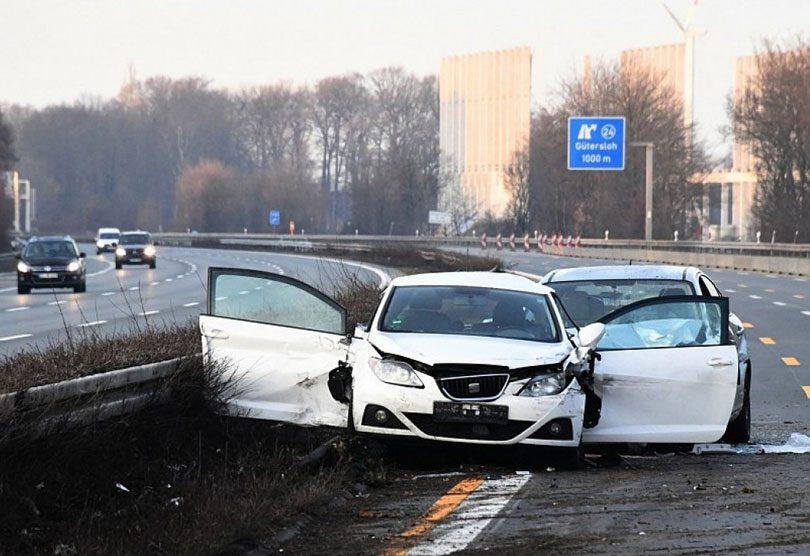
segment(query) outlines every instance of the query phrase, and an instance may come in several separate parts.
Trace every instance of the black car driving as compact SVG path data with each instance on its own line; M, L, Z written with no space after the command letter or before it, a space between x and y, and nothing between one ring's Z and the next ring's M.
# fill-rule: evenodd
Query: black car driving
M17 284L18 294L29 294L32 288L73 288L74 292L79 293L86 291L86 272L85 253L80 252L74 240L68 236L59 237L53 236L46 237L32 237L25 247L17 257Z
M126 264L148 264L151 269L156 268L156 250L151 236L148 232L142 231L128 231L122 233L119 240L118 246L115 252L115 268L120 269Z

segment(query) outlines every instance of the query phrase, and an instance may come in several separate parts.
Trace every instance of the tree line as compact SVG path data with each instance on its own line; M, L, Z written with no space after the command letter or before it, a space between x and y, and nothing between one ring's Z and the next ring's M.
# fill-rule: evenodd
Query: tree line
M90 99L40 109L12 106L5 109L17 132L18 169L39 188L38 227L41 231L79 232L106 225L156 230L269 231L268 211L280 210L284 224L293 219L298 227L320 232L411 233L425 225L427 211L435 206L438 187L438 97L436 77L418 77L399 68L384 68L365 75L355 74L325 78L310 88L281 83L233 92L213 87L207 79L154 77L143 80L130 79L113 100Z

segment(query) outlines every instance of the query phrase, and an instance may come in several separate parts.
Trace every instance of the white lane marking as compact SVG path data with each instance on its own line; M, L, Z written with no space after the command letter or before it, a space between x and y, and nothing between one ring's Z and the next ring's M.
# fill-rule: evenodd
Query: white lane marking
M105 324L108 322L105 320L98 320L96 321L92 321L76 325L76 327L81 328L91 327Z
M732 289L727 289L729 288L725 289L726 292L731 293L736 293L736 290Z
M150 285L153 286L159 285L161 283L158 281L153 281L155 282L151 282Z
M754 299L762 299L762 297L757 295L749 295L749 298Z
M147 310L149 311L141 312L138 314L141 316L149 316L157 314L161 313L160 312L159 310Z
M808 316L810 316L810 311L801 311L802 314Z
M253 290L259 290L263 287L259 286L257 286L253 288L255 289Z
M303 255L281 254L275 254L275 256L294 258L303 258L318 261L322 261L356 267L374 273L380 279L379 288L385 288L392 277L386 272L373 266L363 263L353 261L331 258Z
M171 282L174 280L171 278L167 278L163 281L167 282Z
M801 282L805 282L808 280L804 278L800 278L796 277L798 278L794 278L794 281Z
M774 300L773 304L779 306L785 306L786 304L785 302L775 301Z
M116 292L105 292L100 295L104 296L111 296L116 294Z
M67 303L67 301L63 300L60 300L56 301L48 302L47 305L52 306L61 305Z
M443 555L465 550L474 540L491 522L533 476L529 475L513 475L493 480L488 480L461 502L456 510L429 532L424 540L407 552L411 555Z
M129 291L135 291L139 290L139 286L133 286L129 288L128 287Z
M15 340L27 338L32 337L32 334L16 334L18 335L14 335L0 338L0 342L12 341Z
M31 308L27 306L23 306L25 307L18 307L6 309L5 312L17 312L27 310Z
M215 298L216 301L220 301L228 299L228 297L226 296L220 296Z
M89 277L94 277L105 273L110 271L110 270L114 268L114 263L112 262L107 262L105 261L107 265L107 267L99 271L98 271L91 273L87 273L86 276Z
M183 278L183 276L181 273L180 275L176 275L176 278L179 279Z
M239 292L239 295L245 295L249 293L249 291L247 290L243 290Z
M191 302L183 304L183 307L192 307L197 306L201 303L199 302Z
M15 287L11 287L0 289L0 293L5 292L14 291L17 289L16 286Z

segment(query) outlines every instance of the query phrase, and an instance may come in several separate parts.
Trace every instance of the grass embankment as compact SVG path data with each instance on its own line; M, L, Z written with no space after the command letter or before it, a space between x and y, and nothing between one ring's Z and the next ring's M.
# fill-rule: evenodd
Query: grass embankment
M82 554L87 553L209 553L242 554L255 549L276 549L283 544L286 532L304 516L328 515L373 484L386 481L388 470L376 449L334 430L306 429L260 421L226 418L217 414L221 390L212 376L219 374L194 358L164 386L170 394L170 402L151 406L136 414L39 439L11 430L15 423L0 424L0 553ZM0 391L15 391L37 385L198 352L201 344L195 322L168 328L148 328L124 337L81 336L67 342L24 352L0 362ZM368 322L379 300L379 288L362 283L346 271L345 279L334 285L334 296L347 308L351 322ZM443 258L428 260L422 255L397 258L399 269L418 263L423 271L491 268L497 261L477 258L463 261ZM301 458L338 433L338 440L317 460L309 462Z

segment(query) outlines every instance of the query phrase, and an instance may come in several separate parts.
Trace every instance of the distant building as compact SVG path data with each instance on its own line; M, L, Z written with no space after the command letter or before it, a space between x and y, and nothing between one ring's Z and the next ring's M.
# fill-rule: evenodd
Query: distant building
M685 105L685 90L686 86L685 71L686 48L684 43L673 44L627 50L621 52L620 61L621 69L626 70L636 67L653 73L661 78L661 84L674 91L678 99Z
M443 173L457 184L481 213L491 212L495 216L502 216L508 204L510 196L505 186L504 171L513 159L514 153L528 143L530 128L532 54L528 46L512 49L452 56L442 59L439 78L440 102L440 143Z

